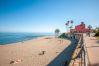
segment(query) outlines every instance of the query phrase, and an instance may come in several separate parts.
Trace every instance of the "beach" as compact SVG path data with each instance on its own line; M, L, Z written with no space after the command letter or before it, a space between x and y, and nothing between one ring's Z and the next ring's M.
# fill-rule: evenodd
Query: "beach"
M48 36L44 37L41 37L34 39L29 40L15 43L12 44L0 45L0 66L47 66L51 61L55 59L55 57L57 57L65 48L69 46L71 42L69 40L65 39L56 38L53 36Z

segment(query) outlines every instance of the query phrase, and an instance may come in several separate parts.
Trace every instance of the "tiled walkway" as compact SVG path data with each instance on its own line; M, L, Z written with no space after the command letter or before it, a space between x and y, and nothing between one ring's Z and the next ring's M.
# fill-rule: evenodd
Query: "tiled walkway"
M94 37L90 36L92 37L86 37L84 34L84 39L87 51L87 60L88 64L91 64L87 66L99 66L99 40L98 40Z

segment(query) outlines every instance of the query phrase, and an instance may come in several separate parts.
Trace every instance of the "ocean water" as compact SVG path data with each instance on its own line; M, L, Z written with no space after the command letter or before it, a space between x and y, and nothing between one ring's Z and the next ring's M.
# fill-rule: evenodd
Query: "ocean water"
M45 36L54 35L51 33L0 33L0 45L8 44L17 43L15 42L20 42L32 39L39 37Z

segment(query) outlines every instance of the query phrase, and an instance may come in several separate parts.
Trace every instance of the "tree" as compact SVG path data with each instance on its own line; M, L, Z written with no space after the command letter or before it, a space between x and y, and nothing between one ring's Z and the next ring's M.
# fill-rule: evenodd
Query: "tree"
M92 28L91 24L90 26L89 24L88 29L91 30Z
M65 24L67 29L67 33L68 31L69 22L68 20L66 24Z
M99 31L95 33L95 36L99 37Z
M99 27L96 27L95 37L96 36L98 36L99 38Z
M92 27L90 24L88 27L89 31L88 35L89 33L89 38L90 36L90 35Z
M99 27L96 27L96 31L99 31Z
M71 24L72 24L71 26L73 27L73 23L75 21L71 20Z
M69 20L69 22L68 20L66 24L65 24L67 28L67 32L68 32L68 28L71 30L73 27L73 20Z
M55 37L58 37L59 35L60 30L59 29L55 29Z

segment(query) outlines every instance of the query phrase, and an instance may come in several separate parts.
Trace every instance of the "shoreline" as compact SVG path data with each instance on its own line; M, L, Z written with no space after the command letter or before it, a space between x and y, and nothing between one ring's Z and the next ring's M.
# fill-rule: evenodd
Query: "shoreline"
M0 47L2 45L6 45L19 43L23 43L27 41L33 40L41 38L44 38L52 36L52 35L48 36L41 36L29 39L25 40L19 41L8 43L0 44Z
M45 66L47 65L56 57L67 47L69 46L71 42L69 40L65 39L56 38L53 36L44 36L46 37L41 37L34 39L26 41L22 43L23 42L14 43L12 44L0 45L0 66Z

